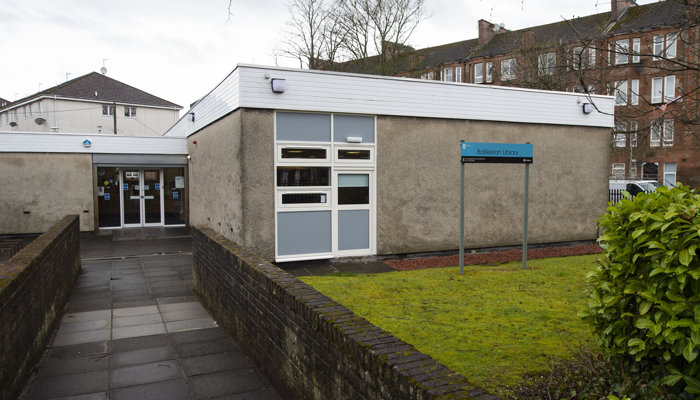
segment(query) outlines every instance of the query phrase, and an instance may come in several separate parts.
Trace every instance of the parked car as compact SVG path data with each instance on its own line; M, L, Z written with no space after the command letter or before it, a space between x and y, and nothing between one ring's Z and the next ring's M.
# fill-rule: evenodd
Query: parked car
M611 192L616 191L625 191L629 192L632 197L636 196L639 193L648 193L656 190L656 188L663 186L656 181L648 180L609 180L609 188Z

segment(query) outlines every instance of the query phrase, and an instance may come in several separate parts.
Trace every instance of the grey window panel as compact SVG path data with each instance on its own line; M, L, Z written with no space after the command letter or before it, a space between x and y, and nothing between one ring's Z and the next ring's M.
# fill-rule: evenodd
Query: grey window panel
M369 248L369 210L342 210L338 212L338 250L342 250L365 249Z
M277 112L276 117L276 139L282 141L331 142L331 119L329 114L292 113L286 112Z
M302 211L300 212L279 212L277 217L278 243L278 256L286 256L320 253L328 253L332 251L331 236L331 211Z
M347 143L347 137L362 137L362 143L374 143L374 117L367 116L334 115L334 142L338 142Z
M187 155L170 155L148 154L93 154L93 163L103 165L145 165L158 166L177 165L182 166L187 165Z

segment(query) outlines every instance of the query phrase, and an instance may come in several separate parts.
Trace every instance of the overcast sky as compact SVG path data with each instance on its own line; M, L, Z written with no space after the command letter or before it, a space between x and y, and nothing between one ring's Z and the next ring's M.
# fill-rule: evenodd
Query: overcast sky
M12 101L93 71L99 71L104 62L108 76L185 107L212 89L239 63L299 67L294 59L274 59L272 52L288 20L289 12L286 0L233 0L233 15L228 16L228 0L50 0L4 0L0 12L0 97ZM514 30L610 10L610 0L425 0L428 18L420 24L408 43L416 48L438 45L477 37L477 21L482 18ZM647 4L658 0L637 0L637 4Z

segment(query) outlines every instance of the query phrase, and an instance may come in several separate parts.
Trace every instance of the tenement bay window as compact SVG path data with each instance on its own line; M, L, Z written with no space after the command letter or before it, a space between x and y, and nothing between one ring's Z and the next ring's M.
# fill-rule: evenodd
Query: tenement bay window
M492 83L493 81L493 63L491 62L486 62L485 70L486 80L485 78L486 83Z
M515 79L516 75L516 60L513 58L509 59L501 60L501 80L504 81Z
M538 56L538 71L539 75L553 75L556 62L556 53L553 52L549 53L543 53Z
M474 83L483 83L484 79L484 73L483 69L484 65L483 63L478 63L474 65Z
M663 123L663 146L669 147L673 146L674 124L674 120L670 119L672 120L664 120Z
M628 86L627 81L616 81L615 86L615 105L626 105L628 96L627 97L627 92Z
M619 122L615 124L615 128L614 139L615 147L622 148L626 147L626 122Z
M615 63L616 65L628 63L629 59L628 52L629 54L629 39L621 40L616 41L615 48Z
M452 82L453 80L453 69L451 68L446 68L444 69L443 80L447 82Z
M653 61L659 60L661 57L665 57L669 59L672 59L676 57L676 50L677 34L668 34L666 35L657 35L653 37Z
M651 93L651 103L658 103L672 101L675 97L675 76L671 76L661 77L652 78Z

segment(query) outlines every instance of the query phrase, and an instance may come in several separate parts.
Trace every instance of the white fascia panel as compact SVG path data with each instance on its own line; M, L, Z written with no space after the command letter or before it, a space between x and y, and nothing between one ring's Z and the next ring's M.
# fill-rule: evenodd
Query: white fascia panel
M164 135L186 137L240 107L317 112L351 113L379 115L550 124L612 128L614 124L614 97L527 89L488 85L468 84L390 77L248 65L239 65L215 88L201 100ZM272 93L271 78L286 79L285 93ZM583 103L592 103L596 105L598 112L583 114L582 109ZM191 112L195 113L195 122L191 121Z
M33 152L60 153L121 154L147 154L184 155L188 154L186 138L146 137L68 134L23 133L6 132L0 132L0 152ZM82 145L85 140L90 140L90 147Z
M454 83L400 78L301 70L296 70L250 66L239 66L240 76L240 107L288 110L333 112L437 118L478 120L605 127L613 127L614 98L610 96L588 96L581 94L524 89L498 86ZM270 90L270 77L286 79L286 91L277 95ZM594 102L600 111L585 115L582 111L582 103Z
M224 80L205 96L194 105L179 121L164 134L164 136L187 137L231 112L239 108L239 69L234 69ZM194 113L194 121L191 120Z

